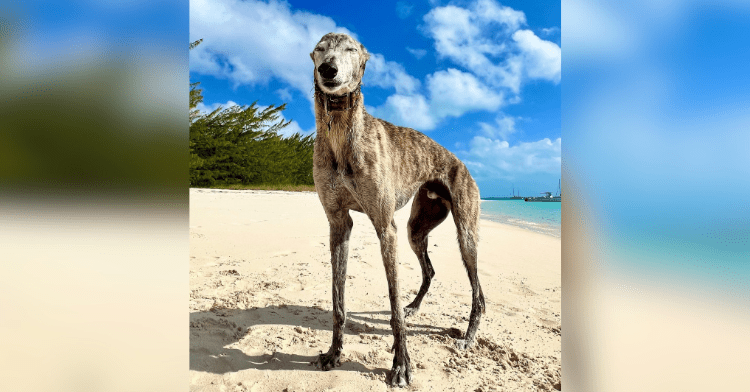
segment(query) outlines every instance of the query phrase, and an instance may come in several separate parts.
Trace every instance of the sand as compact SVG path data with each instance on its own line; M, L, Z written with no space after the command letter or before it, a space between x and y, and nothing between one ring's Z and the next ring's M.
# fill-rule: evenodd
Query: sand
M389 350L393 342L387 287L378 241L370 221L363 214L352 212L354 227L350 242L346 289L347 326L341 367L325 373L308 364L320 353L328 350L332 333L331 274L327 220L315 192L242 191L190 189L190 391L382 391L392 389L384 381L394 358ZM561 239L482 219L480 228L479 275L488 308L481 322L474 347L459 352L452 341L467 328L471 299L469 280L460 259L454 226L449 216L429 237L429 252L436 274L419 313L407 319L408 346L413 368L413 383L405 391L552 391L560 389L561 359ZM411 204L395 213L398 230L399 274L403 305L411 302L421 283L421 268L407 241L405 228Z

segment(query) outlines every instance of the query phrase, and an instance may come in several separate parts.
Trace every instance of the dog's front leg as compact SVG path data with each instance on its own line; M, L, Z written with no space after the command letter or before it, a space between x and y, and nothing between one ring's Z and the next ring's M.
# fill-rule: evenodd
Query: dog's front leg
M349 240L353 223L348 210L336 211L328 214L330 229L330 240L332 273L333 335L332 343L328 352L321 354L315 362L316 367L326 371L341 365L340 358L343 345L343 333L346 318L344 297Z
M390 323L394 337L394 342L393 346L394 356L392 368L388 380L391 385L403 387L410 383L412 379L411 365L406 343L406 333L403 310L400 299L399 292L399 284L397 271L396 226L391 217L390 223L381 226L376 223L376 230L380 238L382 255L388 282L388 287L391 310L391 318Z

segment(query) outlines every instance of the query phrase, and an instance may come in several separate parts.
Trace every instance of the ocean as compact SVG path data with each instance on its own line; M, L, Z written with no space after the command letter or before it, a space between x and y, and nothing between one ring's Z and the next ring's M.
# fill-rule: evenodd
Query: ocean
M553 236L559 238L561 237L561 202L525 202L522 200L481 200L481 218L500 223L512 225L536 232Z

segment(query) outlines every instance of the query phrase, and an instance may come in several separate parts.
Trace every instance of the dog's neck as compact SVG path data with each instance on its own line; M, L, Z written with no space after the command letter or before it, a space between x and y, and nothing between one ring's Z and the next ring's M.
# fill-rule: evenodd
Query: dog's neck
M354 90L348 93L341 95L335 95L326 93L320 89L316 81L315 86L315 100L319 103L326 113L333 111L347 111L355 107L361 96L361 84Z
M362 99L361 84L355 90L343 95L338 95L328 94L322 91L315 82L315 98L319 123L318 135L321 137L316 138L316 142L327 143L337 162L345 162L345 157L348 141L352 138L354 131L354 126Z

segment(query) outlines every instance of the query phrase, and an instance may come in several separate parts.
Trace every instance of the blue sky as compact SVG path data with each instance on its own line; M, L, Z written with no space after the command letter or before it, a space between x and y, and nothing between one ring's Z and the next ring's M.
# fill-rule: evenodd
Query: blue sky
M204 39L203 43L190 53L190 79L202 83L205 111L221 105L257 103L262 106L287 103L284 118L294 120L285 132L312 133L315 127L312 103L312 63L308 55L322 35L332 31L349 33L361 41L372 55L367 66L363 89L367 110L377 117L422 131L453 152L466 163L479 185L483 196L508 195L513 187L526 195L556 190L560 173L561 151L561 63L559 2L500 2L485 0L451 2L431 1L351 2L195 0L190 2L190 40Z

